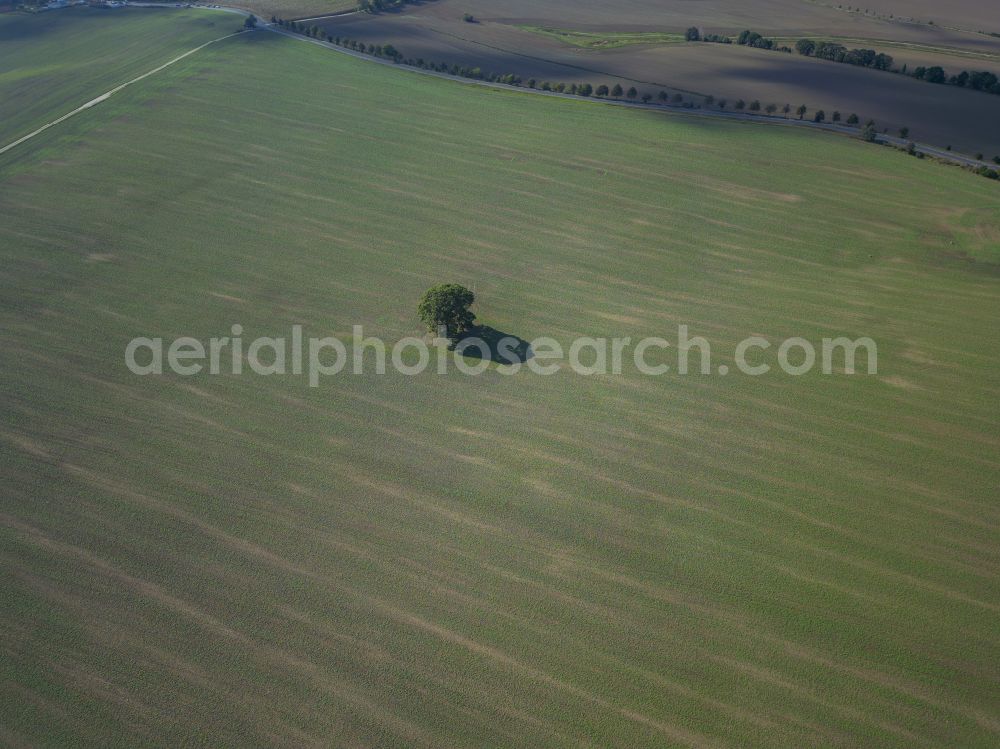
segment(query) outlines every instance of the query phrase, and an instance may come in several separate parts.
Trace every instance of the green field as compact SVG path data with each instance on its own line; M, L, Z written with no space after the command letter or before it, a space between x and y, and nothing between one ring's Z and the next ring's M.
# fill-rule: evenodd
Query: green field
M242 21L238 15L191 10L139 9L119 9L100 12L74 8L39 15L15 14L0 16L0 142L1 146L122 83L164 63L181 53L236 30Z
M379 66L261 30L211 46L0 157L0 553L2 557L0 743L48 745L640 746L995 746L1000 736L1000 431L996 310L1000 304L1000 195L996 184L961 171L839 137L778 127L712 121L467 86ZM390 341L421 332L414 311L422 291L441 280L475 285L482 321L520 337L663 336L674 341L678 323L711 340L720 364L744 336L872 336L879 344L878 376L536 376L336 375L312 390L302 377L131 375L122 354L133 336L223 336L238 322L246 339L304 325L308 335L346 335L354 323ZM73 28L60 26L36 44L39 59L69 43Z
M555 39L570 45L590 49L609 49L638 44L664 44L681 43L685 41L684 35L677 33L655 32L585 32L528 25L523 25L518 28Z

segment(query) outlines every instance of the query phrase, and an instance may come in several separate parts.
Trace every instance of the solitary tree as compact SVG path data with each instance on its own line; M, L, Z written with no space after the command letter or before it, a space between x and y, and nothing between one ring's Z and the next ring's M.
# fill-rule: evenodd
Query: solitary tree
M765 110L768 115L772 115L776 112L777 108L777 104L769 103L765 108Z
M910 131L908 127L902 127L899 132L899 136L904 139L907 139Z
M258 19L252 14L246 18L244 22L244 28L248 30L256 29Z
M627 98L634 99L639 95L637 90L634 86L629 88L626 94Z
M701 41L701 35L700 30L696 27L691 27L686 30L685 36L686 41Z
M611 95L616 98L620 98L623 94L623 89L621 85L616 83L612 90Z
M859 122L859 118L857 114L852 113L847 120L847 124L852 125L857 125Z
M597 97L605 97L609 95L609 88L606 84L602 84L597 87L596 92Z
M807 111L808 111L806 105L800 105L797 110L799 120L803 119Z
M870 123L863 128L861 135L862 140L869 142L876 142L877 138L877 131L874 125Z
M826 116L824 110L818 110L815 114L814 118L814 122L819 123L824 123Z
M841 120L841 113L838 111L834 111L832 115L832 121L835 122L840 122Z
M782 108L782 111L785 117L790 113L791 109L791 105L786 103Z
M423 296L418 306L418 316L431 332L436 333L443 325L446 330L446 336L454 340L472 328L475 318L474 313L469 309L476 299L473 292L458 284L442 284L430 288Z

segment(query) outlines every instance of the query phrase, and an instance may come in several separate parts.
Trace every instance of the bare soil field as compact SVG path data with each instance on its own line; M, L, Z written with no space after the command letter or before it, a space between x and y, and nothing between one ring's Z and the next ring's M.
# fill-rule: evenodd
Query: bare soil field
M946 3L942 3L935 0L866 0L864 5L869 12L883 16L892 16L897 19L912 19L916 21L931 22L939 26L958 27L976 31L1000 32L1000 5L990 0L956 0ZM834 8L838 3L824 3Z
M242 0L235 3L225 3L229 5L235 5L255 13L266 19L273 15L284 18L294 19L320 16L351 11L357 7L357 0Z
M525 0L502 0L498 2L439 0L401 12L376 16L360 14L320 22L326 33L374 44L392 43L405 57L481 68L486 72L513 73L527 80L632 86L655 95L662 89L700 101L706 95L737 101L798 105L872 119L891 132L907 126L915 139L969 153L1000 154L1000 97L947 86L937 86L903 76L788 54L729 45L686 43L666 39L661 43L589 48L526 28L530 26L584 31L651 32L674 34L695 23L711 33L730 33L746 26L772 36L851 39L844 44L887 50L902 65L940 65L947 70L976 69L1000 71L1000 39L924 25L892 23L789 0L762 0L749 5L719 0L683 4L620 2L613 9L603 3L549 3L540 7ZM465 23L461 17L471 11L478 23Z
M971 26L990 26L988 19L999 14L994 10L981 12L981 23L971 23L966 15L956 15L965 23L948 23L942 18L933 24L920 21L914 22L862 13L854 13L803 0L688 0L681 2L675 0L618 0L611 2L563 0L541 3L530 0L427 0L404 11L449 21L460 20L465 12L482 21L514 25L531 23L583 30L646 31L650 30L677 31L695 25L709 32L735 33L748 28L773 36L788 34L890 39L961 46L985 43L1000 46L1000 40L980 34L961 33Z

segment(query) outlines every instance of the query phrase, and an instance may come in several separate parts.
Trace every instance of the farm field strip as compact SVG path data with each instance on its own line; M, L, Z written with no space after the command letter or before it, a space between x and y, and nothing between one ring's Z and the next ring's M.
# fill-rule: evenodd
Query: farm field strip
M882 8L867 8L880 14L875 17L860 13L858 9L819 0L805 0L810 3L864 20L870 19L899 26L919 25L935 30L943 28L976 35L994 35L1000 32L1000 15L994 5L976 0L959 0L942 5L932 0L904 0L900 5L899 0L881 0L874 4Z
M267 29L292 39L335 51L365 61L405 70L414 73L474 86L512 91L526 94L640 109L665 115L695 117L761 124L803 128L856 137L860 131L855 127L829 122L820 123L808 120L798 120L788 116L755 114L732 111L722 111L699 108L687 109L681 107L647 104L629 100L593 97L585 99L571 94L527 88L465 77L406 65L402 66L388 60L352 50L324 40L303 36L274 25L267 25ZM877 142L905 148L912 142L917 151L948 163L971 167L991 166L990 162L930 144L882 133L877 135ZM675 88L676 91L703 96L699 93ZM589 72L597 72L588 69L580 68Z
M511 0L490 4L471 2L466 6L442 0L398 13L375 17L353 17L316 22L326 34L376 45L391 44L405 56L552 83L633 86L656 96L659 89L694 97L709 95L732 102L739 100L809 107L811 113L837 111L876 121L881 129L893 134L906 126L917 140L970 154L985 153L988 159L1000 153L997 129L989 126L1000 116L1000 97L954 87L925 88L930 84L907 77L804 57L751 49L736 45L622 42L655 39L638 22L649 18L646 28L681 29L691 24L701 25L706 32L727 30L720 16L694 17L667 9L654 18L648 7L626 2L616 17L594 7L558 14L558 7ZM951 32L892 27L896 47L885 47L901 66L940 65L949 71L996 67L1000 43ZM759 0L780 23L764 29L758 20L743 16L740 7L725 5L733 13L732 22L780 38L854 39L863 44L890 36L890 26L882 23L845 23L838 12L833 18L813 17L814 8L800 14L783 0ZM479 23L462 23L461 12L472 11ZM554 34L532 32L523 27L554 29ZM966 55L956 56L942 50L964 50Z
M572 46L596 50L643 44L687 44L683 33L651 31L647 32L585 31L528 25L517 25L513 27L551 38ZM995 61L1000 60L1000 52L993 52L886 39L848 37L831 34L804 33L792 36L770 36L777 42L791 47L798 40L804 38L880 49L887 48L936 53L958 57ZM709 44L709 42L692 42L689 44ZM774 53L762 49L761 53Z
M358 4L355 0L243 0L240 5L241 9L255 13L263 20L267 20L273 15L288 19L322 18L344 13L356 9Z
M939 54L959 58L965 58L996 62L1000 61L1000 52L966 49L953 46L942 46L912 42L884 39L842 37L831 35L815 35L816 40L837 42L842 44L875 49L880 52L882 48ZM797 40L805 37L814 38L806 34L796 36L778 36L773 38L777 41L790 46Z
M120 93L111 121L94 108L0 157L0 289L1 536L7 674L18 703L6 730L25 741L269 743L290 735L298 741L429 746L524 742L539 745L845 744L987 746L997 739L991 693L1000 639L995 625L998 584L997 352L981 343L995 330L1000 209L993 184L900 154L800 129L764 127L445 83L260 32L215 45ZM743 335L873 335L881 342L879 376L859 378L505 377L492 368L482 377L337 376L314 391L295 379L256 377L135 378L121 364L122 347L135 334L214 336L239 321L250 335L279 335L296 322L319 334L344 333L353 322L390 341L416 333L414 299L441 275L477 287L481 320L518 336L668 334L680 321L712 339L721 361Z
M0 26L0 143L5 145L68 111L67 103L88 101L143 72L149 71L181 53L236 29L238 23L232 14L204 9L184 9L124 8L114 10L114 23L106 23L110 15L77 8L69 8L45 14L44 24L28 14L8 14ZM58 37L62 46L59 56L53 56L47 44L48 37Z
M115 93L162 70L170 65L208 45L236 35L236 33L208 41L196 48L188 51L156 68L141 75L102 94L73 110L0 148L0 154L5 152L76 115L106 100ZM656 111L739 120L810 127L845 134L853 133L852 129L829 124L825 125L807 122L799 122L785 118L765 118L731 112L679 112L656 107ZM269 24L262 24L262 27L300 41L305 41L362 59L385 64L383 60L352 52L320 40L311 39L292 34ZM969 165L979 163L961 155L943 151L924 144L918 144L921 150L942 159ZM509 88L500 84L469 80L454 76L409 68L413 72L423 73L442 78L499 88ZM534 93L563 98L572 97L554 92L528 91ZM635 102L621 101L604 101L623 106L644 106ZM881 136L883 141L900 145L902 140ZM157 4L145 4L137 7L155 8L166 7ZM222 11L244 12L234 8L221 8Z
M685 41L683 34L664 32L586 32L528 25L518 25L517 28L558 40L570 45L590 49L607 49L636 44L668 44L681 43Z
M212 44L231 38L241 32L234 32L207 42L183 53L156 68L125 82L85 103L73 110L6 145L0 147L0 155L51 128L84 111L105 101L115 94L130 86L140 82Z
M304 22L307 21L324 20L332 18L336 18L356 12L361 12L359 11L355 11L345 10L347 11L342 11L314 17L300 19L296 19Z

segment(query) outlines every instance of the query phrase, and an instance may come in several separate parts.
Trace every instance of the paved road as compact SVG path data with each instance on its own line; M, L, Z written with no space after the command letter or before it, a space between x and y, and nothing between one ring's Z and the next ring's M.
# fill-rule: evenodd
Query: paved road
M596 104L643 109L669 115L731 120L790 127L801 127L857 137L858 130L849 126L772 116L718 110L688 109L674 106L607 99L585 98L568 94L471 79L439 72L397 64L391 61L363 54L325 41L304 36L260 20L258 30L276 33L301 42L313 44L372 63L390 66L409 72L458 82L467 85L514 91L521 93L591 102ZM0 149L1 154L75 115L102 102L121 89L154 74L209 45L237 35L230 34L208 42L173 59L163 65L117 87ZM971 157L923 143L914 143L916 151L941 160L975 168L992 165ZM223 11L249 17L250 12L240 8L224 6L192 5L196 8ZM904 147L910 142L898 137L881 134L876 137L880 143ZM129 3L134 7L176 7L171 3Z

